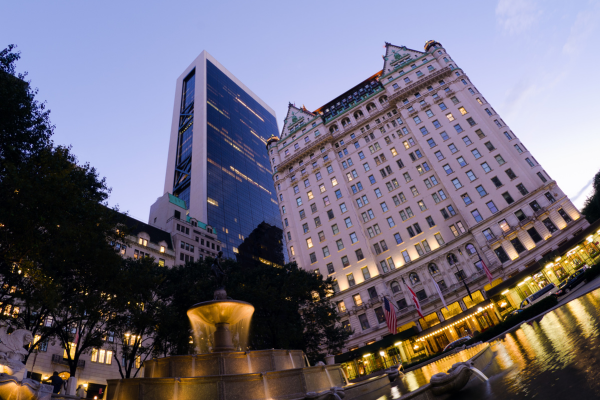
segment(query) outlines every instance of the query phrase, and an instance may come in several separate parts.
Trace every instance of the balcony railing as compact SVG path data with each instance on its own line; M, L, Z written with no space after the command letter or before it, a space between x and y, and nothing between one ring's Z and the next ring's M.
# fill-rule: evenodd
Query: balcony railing
M59 354L54 354L53 353L51 362L57 364L64 365L68 366L69 364L67 359L63 358L63 356ZM85 366L85 360L78 360L77 367L78 368L84 368Z

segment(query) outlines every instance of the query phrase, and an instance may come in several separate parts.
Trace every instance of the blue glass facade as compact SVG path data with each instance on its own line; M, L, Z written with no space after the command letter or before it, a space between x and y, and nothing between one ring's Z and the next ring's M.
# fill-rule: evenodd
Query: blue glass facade
M182 95L179 122L177 151L175 172L173 188L173 194L177 197L185 201L187 207L189 208L191 173L191 160L192 154L194 111L195 81L195 69L183 80Z
M267 137L278 134L276 118L263 107L207 59L206 63L207 95L207 168L208 224L215 228L222 244L225 257L235 258L234 250L263 222L279 227L281 222L272 180L266 144Z

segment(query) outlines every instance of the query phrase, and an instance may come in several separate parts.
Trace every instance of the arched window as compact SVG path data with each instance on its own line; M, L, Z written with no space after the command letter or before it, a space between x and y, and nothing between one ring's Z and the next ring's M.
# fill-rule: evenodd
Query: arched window
M366 108L367 110L367 111L371 112L371 111L376 109L376 107L374 103L369 103Z
M436 264L432 263L428 265L428 267L431 274L434 275L438 274L440 272L439 269Z
M418 284L420 281L420 279L418 275L414 272L413 272L409 274L409 278L412 284Z
M453 265L458 262L457 257L452 253L451 253L447 255L447 260L450 265Z
M342 123L342 126L345 127L351 123L350 119L348 118L344 118L341 123Z
M337 125L333 124L335 125L331 126L329 130L330 130L330 133L333 133L338 131L338 129Z
M399 283L395 281L393 281L390 286L393 293L397 293L400 292L401 289Z
M354 113L354 117L357 121L358 119L363 117L363 114L361 110L359 110Z
M384 95L385 96L380 97L379 100L380 104L383 104L387 102L388 101L388 97Z
M466 245L466 250L469 255L472 255L477 253L475 246L469 243L469 244Z

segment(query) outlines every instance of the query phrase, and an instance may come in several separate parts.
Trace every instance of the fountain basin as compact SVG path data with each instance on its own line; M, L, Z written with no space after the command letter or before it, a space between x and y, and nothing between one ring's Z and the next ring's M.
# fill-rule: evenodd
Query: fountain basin
M340 366L331 365L299 368L259 373L172 378L138 378L122 380L108 380L107 400L163 400L167 399L180 400L253 400L276 399L304 399L307 392L319 392L328 390L333 386L343 386L345 383Z
M190 355L173 356L145 361L144 366L144 378L179 377L192 377L218 375L249 374L247 373L278 371L306 367L304 353L300 350L259 350L244 352L224 352Z

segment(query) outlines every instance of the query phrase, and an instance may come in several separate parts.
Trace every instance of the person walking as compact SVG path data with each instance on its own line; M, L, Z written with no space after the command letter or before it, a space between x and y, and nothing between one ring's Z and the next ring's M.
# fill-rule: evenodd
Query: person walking
M84 398L86 398L86 391L82 384L81 384L77 386L76 394L77 396L83 399Z
M57 371L54 371L52 376L48 379L48 381L53 387L53 393L55 394L59 394L60 390L64 387L64 382L65 382L59 375Z

